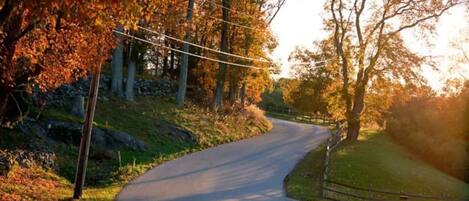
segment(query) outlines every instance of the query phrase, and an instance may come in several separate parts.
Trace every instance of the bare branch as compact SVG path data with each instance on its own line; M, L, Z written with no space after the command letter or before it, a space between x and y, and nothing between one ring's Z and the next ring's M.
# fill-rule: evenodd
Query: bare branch
M402 31L416 26L419 25L419 24L431 19L440 17L441 15L451 8L459 4L457 3L449 2L443 9L438 12L422 18L418 19L412 23L405 25L402 26L396 30L389 33L388 35L393 35Z

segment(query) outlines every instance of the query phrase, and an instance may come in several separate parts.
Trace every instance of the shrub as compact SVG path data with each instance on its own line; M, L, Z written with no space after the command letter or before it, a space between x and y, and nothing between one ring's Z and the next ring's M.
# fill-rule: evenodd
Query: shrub
M412 151L423 159L429 162L438 168L456 177L469 181L468 175L469 159L468 147L469 143L468 133L469 129L467 129L468 124L467 119L469 110L468 109L469 96L468 95L468 87L459 94L448 96L424 96L414 97L406 102L397 102L391 107L389 112L386 116L386 131L398 142Z

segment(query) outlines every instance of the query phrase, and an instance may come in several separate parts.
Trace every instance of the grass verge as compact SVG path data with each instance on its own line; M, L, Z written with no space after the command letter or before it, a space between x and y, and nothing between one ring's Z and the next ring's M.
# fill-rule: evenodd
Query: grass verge
M394 142L389 136L383 133L374 131L364 131L358 142L344 142L332 153L330 167L330 178L339 182L356 186L361 187L416 194L432 196L447 196L455 198L462 201L469 197L469 185L427 164L408 152L402 147ZM286 190L289 197L300 200L321 200L320 195L320 180L323 168L322 165L324 158L324 149L320 148L308 154L297 166L291 173L286 181Z
M91 148L90 159L88 166L86 187L84 193L83 200L113 200L125 183L142 174L149 169L166 161L171 160L186 154L222 144L247 138L261 134L271 129L272 125L265 117L262 111L252 106L240 111L236 111L226 115L216 114L198 106L190 104L185 109L177 109L172 99L162 99L151 97L142 97L133 102L128 102L116 99L105 102L100 102L97 107L94 125L98 127L125 131L144 141L149 147L148 151L142 152L127 150L120 150L122 162L120 166L117 157L117 152L108 153ZM15 169L8 175L0 178L0 201L4 198L8 200L63 200L70 199L72 192L72 188L78 151L77 147L60 144L53 147L57 156L59 172L43 171L33 167L28 169ZM173 124L192 132L197 138L197 142L190 142L159 133L159 128L164 124ZM82 121L69 115L67 109L47 109L42 118L71 121ZM35 188L35 184L30 181L29 174L34 174L39 180L51 183L46 189L26 190ZM12 137L7 135L1 135L0 141L4 142Z

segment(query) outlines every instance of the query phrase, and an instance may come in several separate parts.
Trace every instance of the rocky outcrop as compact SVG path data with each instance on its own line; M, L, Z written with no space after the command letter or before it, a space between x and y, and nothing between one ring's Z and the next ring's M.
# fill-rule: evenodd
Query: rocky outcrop
M28 141L18 146L13 146L9 148L0 148L0 176L6 175L15 164L21 167L30 167L34 165L47 169L57 170L56 160L56 156L52 149L53 145L64 144L74 146L79 146L82 133L82 125L79 123L51 120L42 122L31 119L26 119L23 123L18 126L19 130L23 133ZM129 150L144 151L149 147L142 141L125 132L99 128L94 127L92 131L91 147L93 151L89 157L101 161L103 156L113 156L114 150L131 149Z
M41 122L32 120L28 120L19 126L19 127L22 132L28 135L32 135L34 137L38 137L50 143L63 143L75 146L79 146L82 132L82 125L78 123L52 120L45 122ZM105 149L117 150L118 149L128 149L140 151L146 150L147 146L143 141L137 139L128 133L94 127L92 130L92 137L91 141L93 146Z

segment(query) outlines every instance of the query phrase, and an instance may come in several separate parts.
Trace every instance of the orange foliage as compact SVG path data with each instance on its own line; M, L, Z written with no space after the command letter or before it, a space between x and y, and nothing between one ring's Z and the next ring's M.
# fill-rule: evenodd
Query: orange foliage
M63 84L72 82L86 75L88 71L97 67L109 58L111 50L116 42L113 36L113 31L118 24L128 28L135 26L140 18L148 18L150 12L155 9L156 3L152 1L110 1L102 0L94 1L60 0L38 1L27 1L5 0L0 8L0 123L3 123L6 110L12 107L12 101L8 101L16 90L30 90L34 85L43 90L55 88Z
M57 179L59 178L53 178L43 170L34 167L32 168L24 168L14 167L12 171L11 170L7 176L0 176L0 201L35 200L57 200L61 196L56 194L61 191L58 190L63 188L62 192L63 191L70 188L70 185L62 182Z

